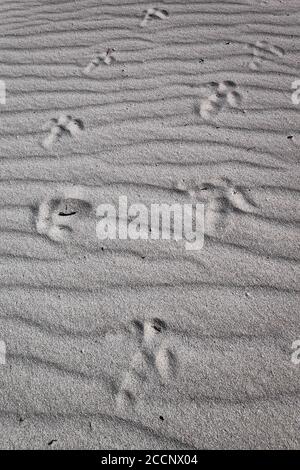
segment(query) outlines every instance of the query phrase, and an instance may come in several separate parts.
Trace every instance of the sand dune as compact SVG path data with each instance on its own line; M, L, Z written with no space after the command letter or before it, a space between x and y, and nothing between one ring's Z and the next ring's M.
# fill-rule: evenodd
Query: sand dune
M6 364L0 364L0 449L66 449L89 448L106 449L299 448L300 366L291 361L293 341L300 339L299 316L299 120L298 87L291 84L300 78L299 0L163 1L155 5L135 0L0 0L0 79L6 85L6 101L0 105L0 340L6 344ZM185 251L184 241L102 240L97 239L95 210L99 203L116 204L124 194L130 203L205 203L206 212L205 243L201 251ZM57 218L67 199L74 218L60 230ZM141 27L145 9L155 7L169 14L149 13Z

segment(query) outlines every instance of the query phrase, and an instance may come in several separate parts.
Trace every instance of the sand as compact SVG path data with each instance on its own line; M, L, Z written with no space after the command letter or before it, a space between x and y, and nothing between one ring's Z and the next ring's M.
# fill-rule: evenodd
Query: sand
M299 77L299 0L166 1L153 5L135 0L0 0L0 79L6 84L6 100L0 103L0 337L7 350L0 364L0 449L228 449L299 449L300 365L292 362L292 343L300 338L299 313L299 106L296 81ZM100 241L96 236L94 211L99 203L116 203L124 194L130 203L186 203L199 200L209 209L203 250L186 252L183 242L115 240ZM67 228L59 232L50 215L69 198L75 217ZM168 18L148 18L142 28L143 11L152 6L168 11Z

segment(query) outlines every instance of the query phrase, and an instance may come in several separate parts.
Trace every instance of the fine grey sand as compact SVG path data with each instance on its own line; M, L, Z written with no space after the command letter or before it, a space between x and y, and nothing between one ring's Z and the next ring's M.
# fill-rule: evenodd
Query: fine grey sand
M299 104L292 100L293 82L300 79L299 0L174 0L151 4L136 0L0 0L0 79L6 85L6 100L0 102L0 341L7 347L0 360L0 449L235 449L295 449L300 447L300 365L292 362L292 343L300 338L299 285ZM101 242L96 236L94 207L101 203L116 204L122 194L132 203L186 203L199 200L209 209L204 246L201 251L186 251L182 242L117 240ZM59 229L56 215L66 209L75 215ZM142 13L152 6L168 12L168 16L159 18Z

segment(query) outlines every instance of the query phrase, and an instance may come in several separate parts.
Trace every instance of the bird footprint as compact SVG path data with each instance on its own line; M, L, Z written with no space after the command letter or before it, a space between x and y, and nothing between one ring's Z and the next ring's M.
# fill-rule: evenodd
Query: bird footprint
M52 145L62 138L62 136L66 135L75 136L79 135L84 128L82 120L78 119L74 119L69 115L62 115L57 119L55 118L51 119L49 123L47 123L45 127L48 131L48 135L44 139L42 144L44 148L48 149L52 147Z
M209 235L215 235L226 229L226 224L230 211L237 210L246 213L250 213L257 212L257 207L255 204L243 189L235 187L229 179L223 178L221 185L214 185L210 183L204 183L203 185L199 185L194 182L187 183L183 181L177 182L177 189L188 193L191 198L201 203L205 204L205 233Z
M134 355L131 361L129 369L124 376L118 393L116 399L117 405L120 411L129 408L133 408L136 401L137 396L141 391L143 384L148 381L151 371L157 373L161 381L165 382L170 380L175 377L178 368L176 355L168 348L165 341L167 326L162 320L155 318L150 321L143 322L137 321L133 322L133 328L134 334L140 345L138 350Z
M141 27L145 27L150 19L162 19L162 20L166 19L169 15L168 11L164 9L154 8L148 8L147 10L142 13L144 13L144 17L140 25Z
M226 80L219 83L215 82L210 82L206 84L202 90L206 96L201 100L200 105L199 111L202 118L206 120L210 119L214 116L221 111L224 106L227 105L231 108L239 109L242 101L241 95L236 91L236 83L230 80Z
M52 240L58 242L62 242L70 238L70 236L74 229L74 225L73 221L75 216L78 224L78 218L91 215L92 207L89 203L83 200L71 198L61 199L52 199L44 201L40 204L36 221L36 228L38 233L47 236Z
M114 54L115 50L114 48L108 48L105 53L103 53L94 57L91 61L85 68L83 72L85 73L83 74L88 74L92 72L102 63L106 65L111 65L116 60L113 54Z

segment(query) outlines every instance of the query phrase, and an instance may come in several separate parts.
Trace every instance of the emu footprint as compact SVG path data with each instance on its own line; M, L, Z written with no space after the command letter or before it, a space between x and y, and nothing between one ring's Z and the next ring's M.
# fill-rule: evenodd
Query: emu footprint
M74 218L76 218L76 224L79 218L85 218L91 215L93 206L84 200L71 198L64 199L52 199L44 201L40 204L36 222L37 233L48 236L52 240L58 242L62 242L70 239L71 235L74 230Z
M110 65L117 60L115 58L114 56L115 48L108 48L105 53L100 54L95 56L88 65L84 68L83 72L84 74L88 74L92 72L102 63L106 65Z
M205 85L202 90L206 96L200 101L200 106L199 111L200 115L203 119L208 120L217 114L227 105L231 108L239 109L241 105L242 101L241 95L236 91L236 83L230 80L226 80L219 83L215 82L210 82Z
M149 376L157 373L160 378L163 382L168 381L176 376L178 366L177 359L174 353L165 344L167 326L165 322L157 318L150 320L143 323L139 321L132 322L133 332L139 343L139 349L133 356L128 370L124 376L118 393L116 399L117 406L120 411L124 411L124 409L133 409L136 401L136 396L140 393L145 383L149 382Z
M82 130L84 129L84 125L82 120L73 118L69 115L60 115L58 119L56 118L51 119L49 123L48 122L44 128L49 131L42 143L42 146L47 149L50 149L53 145L55 143L63 137L64 135L75 136L79 135Z
M214 185L210 183L204 183L203 185L199 185L192 181L188 183L182 181L178 182L176 186L180 191L187 192L192 199L205 204L205 233L209 235L215 235L226 229L226 224L230 211L235 210L245 213L250 213L257 212L257 207L244 190L240 188L236 188L229 179L223 178L221 185Z
M140 25L141 27L145 27L150 19L159 19L163 20L167 18L169 15L168 11L164 9L154 8L148 8L147 10L142 13L144 13L144 17Z

